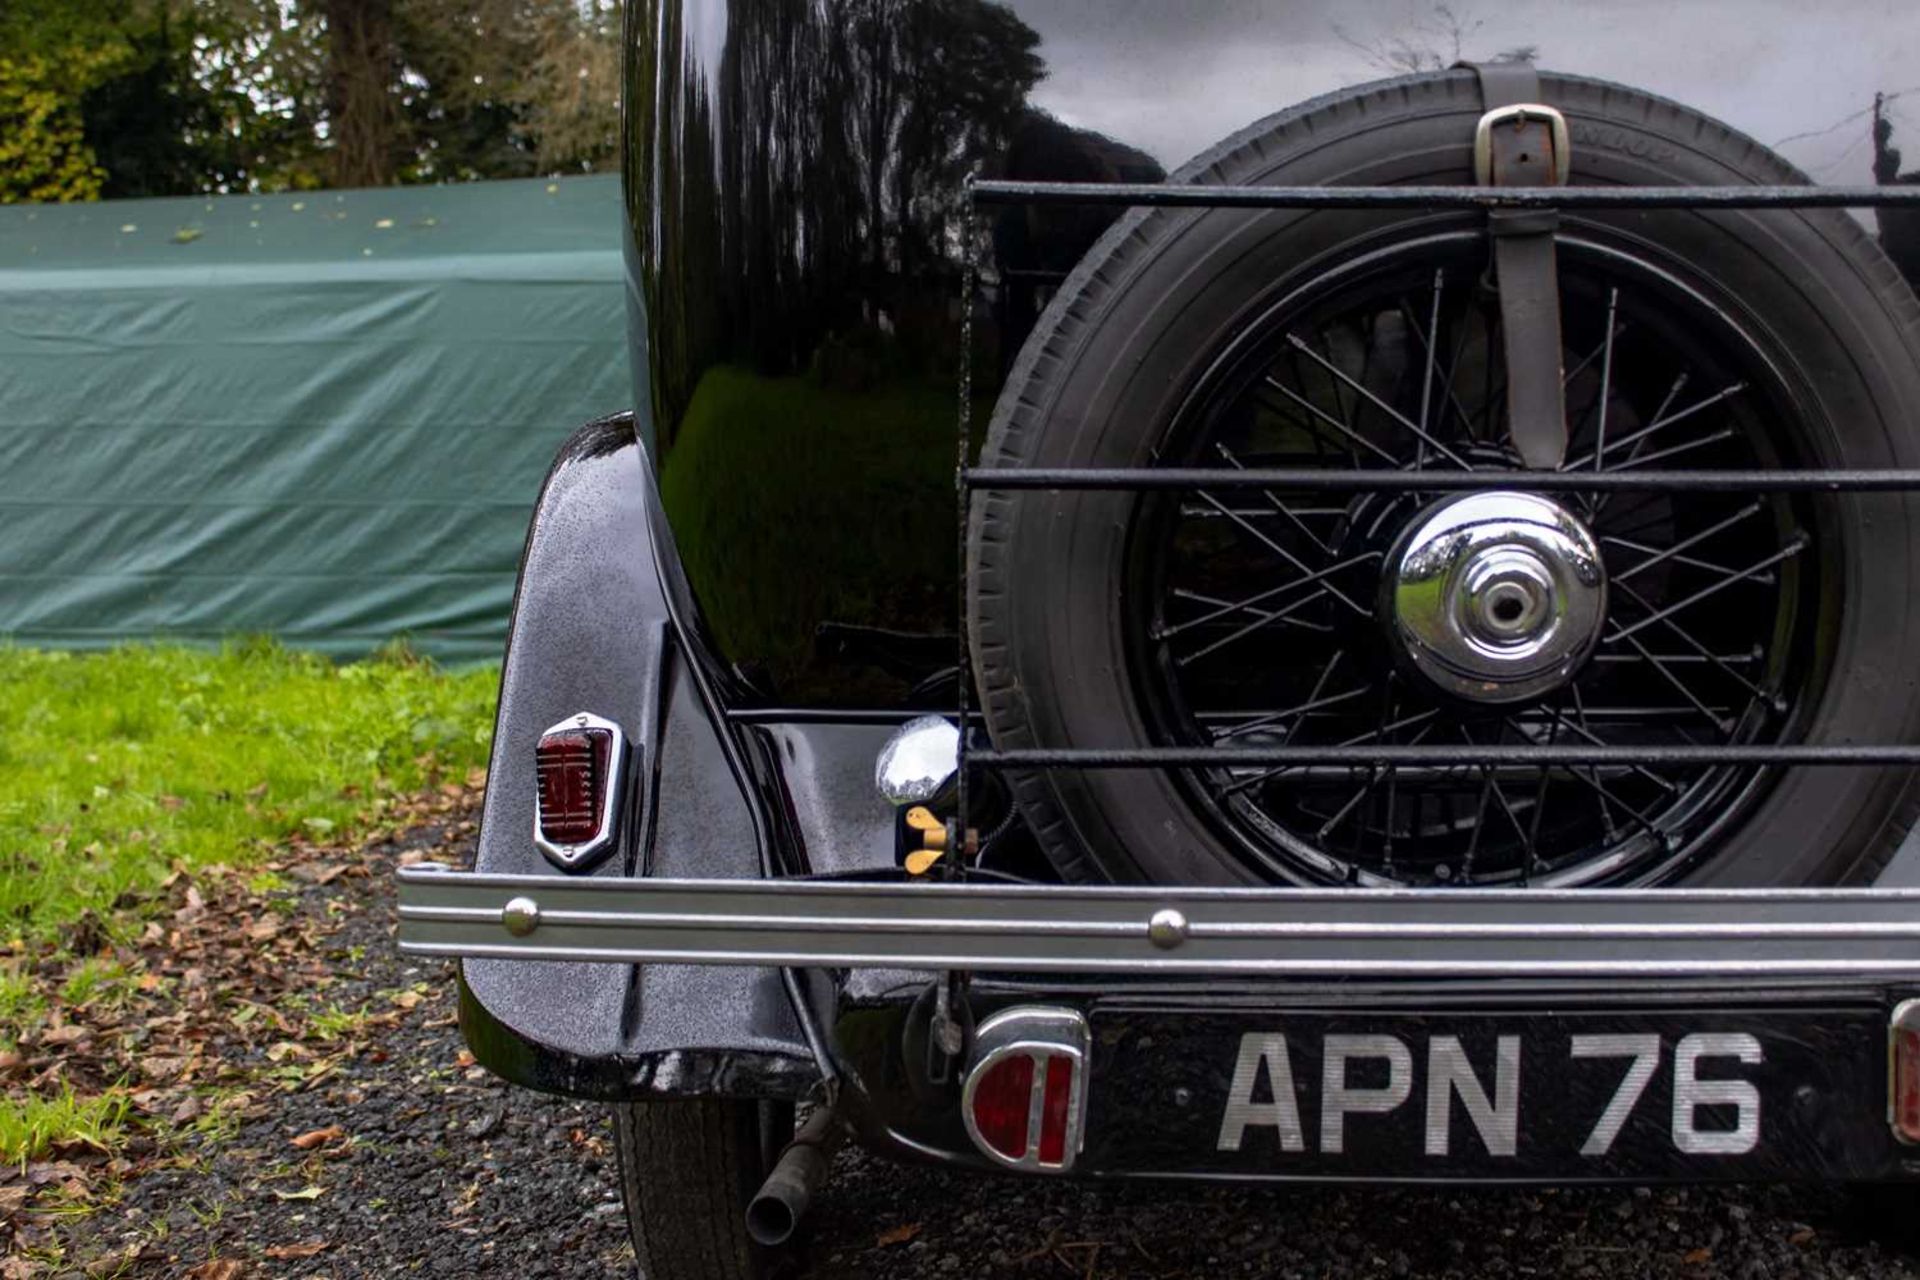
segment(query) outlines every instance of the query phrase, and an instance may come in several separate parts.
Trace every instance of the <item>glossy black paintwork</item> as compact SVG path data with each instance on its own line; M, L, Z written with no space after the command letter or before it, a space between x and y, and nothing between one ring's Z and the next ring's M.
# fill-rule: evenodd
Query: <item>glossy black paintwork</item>
M532 770L518 766L540 728L586 708L626 725L645 780L622 853L592 874L752 875L890 864L889 819L865 784L885 723L727 725L712 704L825 712L953 704L955 525L952 488L963 310L972 316L975 430L1052 290L1117 214L1103 209L987 210L967 234L960 189L968 174L1066 181L1155 181L1234 130L1305 97L1379 76L1391 61L1455 53L1430 13L1398 2L1161 4L1156 0L633 0L629 24L627 202L638 429L624 418L588 425L561 453L530 532L508 658L479 858L480 870L554 874L532 847ZM1815 6L1732 0L1689 6L1513 0L1461 38L1468 56L1537 44L1542 65L1624 79L1679 98L1777 142L1824 182L1898 179L1898 145L1920 135L1896 101L1881 137L1868 132L1872 93L1920 83L1920 13L1874 0ZM672 1091L801 1094L820 1078L781 976L769 970L473 962L463 966L462 1025L483 1063L530 1086L606 1099ZM861 973L842 991L817 974L808 981L816 1015L829 1023L870 1141L936 1158L975 1162L947 1112L896 1095L901 1024L924 976ZM985 284L962 304L961 246L973 244ZM1920 254L1920 234L1890 225L1887 247Z
M1920 8L1878 0L1715 0L1680 6L1637 0L1514 0L1492 7L1363 0L817 0L635 0L631 10L627 180L639 403L692 589L740 704L859 707L951 704L956 561L951 480L956 432L964 179L969 175L1070 181L1155 181L1229 134L1298 101L1405 69L1532 48L1542 67L1617 79L1679 99L1772 144L1822 182L1896 181L1901 143L1920 146L1920 95L1891 100L1873 134L1873 95L1920 85ZM983 279L973 298L976 427L1051 291L1118 211L1082 208L987 210L973 231ZM1920 221L1889 218L1887 242L1920 272Z
M745 796L732 782L714 721L696 688L654 556L654 480L626 415L583 426L562 449L541 495L525 549L503 677L476 867L478 871L561 876L535 849L532 747L543 729L577 711L588 710L621 724L633 749L633 768L618 852L585 874L611 879L640 873L743 878L762 873ZM802 1096L819 1076L777 970L468 960L461 965L461 1028L479 1061L515 1083L576 1096L610 1099L665 1093L723 1092Z

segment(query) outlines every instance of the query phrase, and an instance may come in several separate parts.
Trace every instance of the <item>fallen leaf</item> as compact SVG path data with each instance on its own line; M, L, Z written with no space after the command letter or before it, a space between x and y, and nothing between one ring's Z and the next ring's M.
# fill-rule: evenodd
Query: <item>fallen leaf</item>
M68 1181L81 1175L83 1171L79 1166L67 1161L32 1162L27 1168L27 1179L29 1184L38 1186Z
M315 1239L306 1243L268 1246L264 1251L265 1256L279 1260L290 1260L310 1258L325 1250L328 1246L327 1242Z
M1711 1259L1711 1249L1706 1247L1698 1247L1683 1255L1682 1262L1687 1265L1706 1265Z
M0 1214L14 1212L24 1207L30 1189L24 1185L0 1187Z
M38 1264L23 1257L16 1256L0 1260L0 1280L34 1280L34 1277L44 1274Z
M51 1028L42 1033L40 1040L43 1045L62 1046L74 1044L89 1038L92 1033L88 1027L71 1024L63 1026Z
M477 1060L471 1051L463 1048L456 1056L456 1066L462 1068L475 1066Z
M1808 1244L1815 1238L1816 1232L1812 1227L1803 1227L1791 1233L1787 1238L1789 1244L1799 1246Z
M909 1242L921 1233L923 1223L905 1223L882 1232L876 1237L876 1245L884 1247Z
M312 1150L330 1143L343 1140L346 1136L345 1131L337 1125L303 1133L291 1139L291 1145L301 1150Z
M289 1192L277 1190L273 1190L272 1194L277 1199L283 1201L309 1201L318 1199L324 1192L324 1188L317 1185L311 1185L298 1191Z
M395 994L391 999L391 1003L404 1010L411 1010L419 1005L422 998L419 993L411 990L403 990Z
M186 1280L235 1280L242 1275L242 1262L237 1259L213 1259L202 1263L185 1273Z

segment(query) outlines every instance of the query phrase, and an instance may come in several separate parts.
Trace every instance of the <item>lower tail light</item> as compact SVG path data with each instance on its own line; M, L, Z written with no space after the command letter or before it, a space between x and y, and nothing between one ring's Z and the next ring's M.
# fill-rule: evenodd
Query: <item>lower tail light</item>
M1025 1158L1030 1146L1030 1122L1034 1059L1025 1053L1002 1058L980 1073L969 1108L975 1139L991 1152L1009 1161L1019 1161Z
M579 870L593 864L613 848L625 752L624 737L618 726L598 716L582 712L545 730L535 749L536 795L535 843L549 859L566 870Z
M1920 998L1903 1002L1894 1009L1889 1025L1888 1120L1895 1137L1903 1143L1920 1144Z
M1090 1036L1085 1018L1075 1010L1027 1006L1000 1011L976 1028L962 1095L963 1116L970 1137L982 1154L1009 1168L1060 1173L1070 1168L1083 1146Z

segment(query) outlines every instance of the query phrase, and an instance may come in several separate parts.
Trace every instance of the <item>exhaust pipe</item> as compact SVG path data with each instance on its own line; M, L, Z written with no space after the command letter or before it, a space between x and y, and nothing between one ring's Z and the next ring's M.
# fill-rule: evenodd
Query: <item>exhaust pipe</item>
M831 1106L816 1107L775 1162L770 1174L747 1206L745 1217L748 1235L762 1247L779 1247L792 1238L827 1172L833 1147L838 1143L839 1131L834 1124L835 1113Z

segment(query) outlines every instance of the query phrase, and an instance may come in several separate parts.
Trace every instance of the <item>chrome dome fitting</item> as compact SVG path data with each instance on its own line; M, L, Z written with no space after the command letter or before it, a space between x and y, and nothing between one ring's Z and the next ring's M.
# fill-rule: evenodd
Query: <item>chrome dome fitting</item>
M1436 503L1415 517L1387 557L1380 606L1383 622L1409 664L1439 688L1475 702L1507 703L1539 696L1568 680L1596 645L1606 610L1605 572L1594 536L1575 515L1550 500L1524 492L1493 491L1463 495Z
M874 779L877 791L891 806L920 805L935 802L949 787L958 771L959 730L952 722L935 714L908 721L893 732L877 756Z

